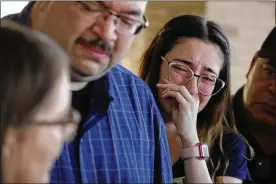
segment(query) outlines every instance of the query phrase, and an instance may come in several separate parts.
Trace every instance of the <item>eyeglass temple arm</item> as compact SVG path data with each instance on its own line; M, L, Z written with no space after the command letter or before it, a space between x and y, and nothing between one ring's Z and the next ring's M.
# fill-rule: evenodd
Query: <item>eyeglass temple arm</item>
M162 56L161 55L161 59L166 63L169 64L170 63L167 59Z
M143 15L143 18L145 23L144 24L144 28L147 28L149 26L149 22L145 15Z

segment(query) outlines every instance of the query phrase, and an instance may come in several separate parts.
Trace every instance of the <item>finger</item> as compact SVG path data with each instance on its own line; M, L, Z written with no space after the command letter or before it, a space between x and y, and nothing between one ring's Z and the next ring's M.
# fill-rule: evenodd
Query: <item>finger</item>
M185 86L183 85L174 85L171 87L173 90L177 90L186 100L191 102L193 101L193 97L192 96Z
M170 84L169 86L165 88L162 92L162 95L169 91L175 91L173 90L172 89ZM178 91L176 90L175 90L176 92Z
M170 90L175 91L179 91L179 89L181 86L180 85L172 84L163 84L159 86L166 89L162 92L164 93L166 91Z
M174 84L174 83L167 79L163 79L166 85L167 84Z
M174 91L169 91L162 95L163 98L170 97L176 98L175 99L176 101L184 107L187 107L188 103L184 97L178 92Z
M159 83L155 86L158 88L163 89L162 94L160 95L162 95L166 92L170 90L168 89L171 85L175 85L173 84L169 84Z
M199 106L200 103L199 98L194 97L192 96L197 106Z
M159 86L166 89L162 92L164 93L166 91L171 90L176 91L180 91L177 89L181 86L174 84L163 84Z
M163 94L167 92L168 91L175 91L180 93L187 101L192 102L193 102L194 98L192 96L186 88L186 87L182 85L180 86L181 85L177 85L173 84L175 85L171 85L167 87L168 88L164 90L163 93Z
M178 124L179 110L178 106L179 108L179 102L176 101L178 100L173 99L172 110L171 115L172 113L172 119L174 123L174 124L177 128Z
M169 85L175 84L174 83L167 79L164 78L162 79L164 83L157 83L157 85L155 86L160 87L158 86L162 87L165 87L166 84Z
M169 87L170 85L174 85L172 84L158 83L157 82L156 87L159 88L163 89Z

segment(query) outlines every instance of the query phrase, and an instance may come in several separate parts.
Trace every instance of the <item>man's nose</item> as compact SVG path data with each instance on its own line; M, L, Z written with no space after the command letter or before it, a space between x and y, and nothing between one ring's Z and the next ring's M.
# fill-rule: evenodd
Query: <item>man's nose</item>
M192 96L195 95L197 95L199 93L197 81L198 81L198 78L195 76L189 81L188 82L185 86Z
M116 23L118 20L119 19L115 16L108 14L98 17L94 26L91 27L91 31L92 31L98 35L101 39L107 42L113 41L117 40Z

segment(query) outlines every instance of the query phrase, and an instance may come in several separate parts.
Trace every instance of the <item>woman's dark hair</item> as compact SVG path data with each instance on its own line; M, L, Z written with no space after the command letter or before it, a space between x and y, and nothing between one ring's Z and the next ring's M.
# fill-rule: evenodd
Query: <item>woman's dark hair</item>
M161 29L141 58L141 65L139 74L142 79L147 82L162 113L163 110L158 101L156 84L159 80L161 61L160 57L166 55L175 45L179 39L185 37L198 39L206 43L214 44L219 47L222 54L223 65L219 74L219 78L225 82L225 87L220 91L216 95L212 96L206 107L198 114L197 130L199 135L200 141L205 142L209 145L211 152L211 157L208 162L208 167L214 182L215 176L223 176L225 173L228 165L228 161L224 155L222 144L223 134L227 131L232 132L236 132L234 121L232 116L226 120L225 114L227 110L231 109L230 76L230 53L229 42L225 34L219 25L211 21L206 21L203 17L192 15L183 15L172 19Z
M7 128L12 127L19 128L27 126L33 121L25 121L26 119L30 120L36 107L42 102L45 97L52 89L61 75L62 68L68 67L69 57L55 42L41 33L29 30L28 28L20 26L12 22L1 20L0 37L0 78L1 128L1 149L4 143L4 139ZM1 167L1 179L3 182L2 167Z

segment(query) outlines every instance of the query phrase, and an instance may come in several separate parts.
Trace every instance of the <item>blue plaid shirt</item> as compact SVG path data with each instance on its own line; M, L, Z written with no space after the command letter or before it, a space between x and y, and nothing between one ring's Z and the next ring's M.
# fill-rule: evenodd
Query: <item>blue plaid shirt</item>
M170 155L164 125L154 99L147 85L139 78L126 69L119 65L112 69L102 78L90 84L93 88L88 94L88 98L83 100L89 103L89 106L86 117L79 128L78 135L75 140L70 143L65 144L63 151L54 166L51 175L51 183L154 183L172 183L172 177ZM13 14L4 18L10 19L23 24L28 25L29 19L29 13L32 3L30 3L18 14Z

